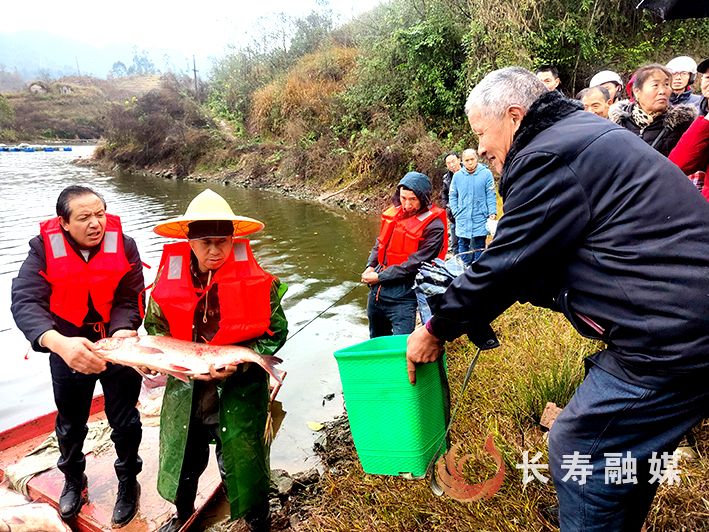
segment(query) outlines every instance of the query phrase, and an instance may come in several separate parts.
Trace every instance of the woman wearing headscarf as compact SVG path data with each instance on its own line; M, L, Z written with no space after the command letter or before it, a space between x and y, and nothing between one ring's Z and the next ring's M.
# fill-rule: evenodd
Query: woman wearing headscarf
M635 72L632 88L634 102L625 100L612 105L609 111L609 119L637 135L663 155L668 156L683 134L697 116L697 110L693 105L681 104L673 108L669 103L671 92L671 71L659 64L651 64L642 67Z
M234 215L226 200L210 190L206 190L193 199L184 215L160 224L153 229L157 234L183 241L166 244L145 317L147 334L169 336L195 342L221 345L236 344L250 348L262 355L274 355L286 341L287 323L280 301L288 287L260 267L254 258L248 240L240 237L261 230L264 226L260 221ZM158 492L176 505L176 515L161 528L160 532L177 532L193 514L198 481L208 463L210 442L216 440L216 455L233 519L244 518L249 531L266 531L271 527L268 495L270 482L269 451L269 375L258 365L245 363L216 370L212 364L209 375L201 375L186 383L168 376L161 416Z

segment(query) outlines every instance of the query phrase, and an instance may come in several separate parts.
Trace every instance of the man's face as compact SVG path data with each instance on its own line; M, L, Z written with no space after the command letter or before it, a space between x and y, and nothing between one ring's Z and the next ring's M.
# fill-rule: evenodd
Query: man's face
M463 164L468 172L472 174L476 170L478 161L476 156L474 152L470 151L466 151L466 152L463 156Z
M461 169L461 160L454 155L450 155L445 158L445 163L449 171L455 173Z
M701 81L701 91L703 96L709 98L709 72L705 72L702 76Z
M200 271L204 272L217 270L225 263L232 250L233 244L233 237L215 237L209 238L190 240L189 243L198 261Z
M413 191L402 188L400 190L400 199L404 214L409 216L414 214L418 212L421 208L421 203L416 195Z
M602 83L601 86L606 88L609 92L611 101L615 101L615 97L617 93L620 89L620 86L616 83L611 81L609 82Z
M690 72L682 71L676 71L678 72L673 72L671 80L671 87L673 92L680 94L684 92L688 86L691 75Z
M606 100L600 90L590 90L582 100L581 100L584 105L584 110L595 114L604 118L608 118L608 110L612 102L611 100Z
M536 74L539 80L546 85L549 90L552 91L556 89L560 83L560 78L555 78L551 71L543 71Z
M484 117L479 108L473 106L468 117L472 130L477 135L479 142L478 153L481 157L485 157L501 174L506 156L512 144L514 136L525 113L519 107L511 106L505 112L501 119L490 116Z
M71 213L68 221L61 217L59 218L61 227L68 232L81 249L89 249L99 244L102 240L104 235L106 223L106 216L104 206L102 200L94 194L87 194L87 195L76 197L69 201L69 208Z

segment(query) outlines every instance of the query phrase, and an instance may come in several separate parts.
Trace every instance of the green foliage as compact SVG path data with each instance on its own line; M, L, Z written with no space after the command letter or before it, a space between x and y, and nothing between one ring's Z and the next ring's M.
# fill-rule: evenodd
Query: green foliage
M116 61L112 66L111 72L114 77L122 77L128 75L128 70L124 63L120 61Z
M522 423L529 425L538 424L547 402L552 402L561 408L566 406L583 380L584 374L583 357L571 352L569 355L557 361L557 364L545 370L531 371L526 379L521 379L515 383L516 399L511 402L516 405L515 414Z
M5 129L10 128L13 126L15 118L15 112L13 107L7 99L0 95L0 129Z

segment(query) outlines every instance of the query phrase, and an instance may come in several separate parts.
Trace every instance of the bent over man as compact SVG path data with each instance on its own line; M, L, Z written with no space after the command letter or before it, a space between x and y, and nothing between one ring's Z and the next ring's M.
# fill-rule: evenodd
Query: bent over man
M420 172L409 172L400 180L393 198L393 205L383 213L380 233L371 252L366 269L360 280L370 286L367 309L369 321L370 338L411 333L415 329L417 301L413 286L415 277L422 263L438 257L445 258L447 247L446 211L432 204L430 199L431 187L429 178Z
M34 351L48 352L57 411L56 432L61 456L57 465L65 476L65 484L59 501L61 517L66 519L77 515L87 498L88 483L82 446L87 432L87 422L96 381L101 382L105 398L105 413L113 430L111 436L116 448L115 469L119 484L112 520L114 526L126 525L137 512L140 487L136 479L143 465L138 453L142 432L139 413L136 408L142 377L131 368L107 363L94 354L94 342L106 336L135 336L140 325L139 298L144 288L141 260L134 240L123 234L119 217L106 213L106 203L99 194L85 186L69 186L61 192L56 205L57 217L40 223L40 235L31 240L29 254L12 284L12 312L17 325L31 343Z
M709 414L709 236L709 204L675 165L632 133L581 109L581 105L546 89L532 73L515 66L491 72L471 93L465 108L472 128L479 138L479 155L486 156L501 174L500 190L505 214L487 251L451 284L438 303L429 322L410 336L407 355L411 380L415 380L415 363L434 361L441 353L443 343L465 334L477 339L495 318L516 301L533 303L561 311L582 336L604 340L606 348L585 358L588 375L552 426L549 439L549 466L559 502L561 532L640 531L659 483L653 481L651 460L673 452L684 433ZM634 461L637 482L606 483L604 472L607 457ZM593 468L583 483L569 476L568 461L577 459Z

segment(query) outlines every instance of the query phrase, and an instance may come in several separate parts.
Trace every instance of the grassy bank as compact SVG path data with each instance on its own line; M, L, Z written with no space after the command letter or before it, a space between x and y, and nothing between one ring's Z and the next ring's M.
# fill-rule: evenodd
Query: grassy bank
M139 97L157 87L159 78L155 76L132 76L109 81L85 76L71 76L48 82L36 81L31 83L21 91L7 93L0 95L0 142L9 143L23 141L35 142L53 139L98 139L105 134L106 118L112 104Z
M340 448L330 462L321 498L304 530L323 532L360 530L413 532L418 531L558 531L555 515L556 499L553 486L535 480L523 487L521 471L514 466L522 461L522 451L529 451L530 459L538 451L543 454L538 463L548 463L546 431L537 424L546 399L563 405L583 376L582 358L601 346L581 338L560 314L517 303L493 324L502 346L482 354L466 392L452 430L451 441L464 443L458 457L471 452L473 458L467 461L465 472L470 484L479 483L495 474L495 465L482 447L489 434L493 434L496 446L503 455L506 471L501 489L490 500L467 503L433 495L427 481L408 481L398 477L368 475L363 472L352 446ZM682 484L661 486L646 523L648 532L707 530L709 513L709 463L707 455L709 423L705 422L690 434L699 457L695 462L680 460ZM474 349L464 338L448 345L448 365L452 399L457 397Z

